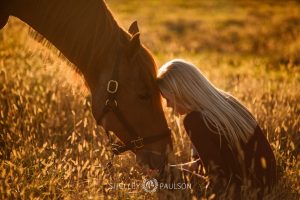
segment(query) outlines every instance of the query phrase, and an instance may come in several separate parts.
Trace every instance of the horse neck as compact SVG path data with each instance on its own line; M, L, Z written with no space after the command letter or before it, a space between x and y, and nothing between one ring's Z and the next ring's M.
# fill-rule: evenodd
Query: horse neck
M101 64L105 65L111 57L115 55L113 47L117 47L118 40L120 33L124 32L117 24L104 2L99 0L50 0L14 0L10 8L11 14L19 18L30 26L49 41L70 61L79 69L84 76L90 88L96 87L96 81L99 75L105 66L100 66Z

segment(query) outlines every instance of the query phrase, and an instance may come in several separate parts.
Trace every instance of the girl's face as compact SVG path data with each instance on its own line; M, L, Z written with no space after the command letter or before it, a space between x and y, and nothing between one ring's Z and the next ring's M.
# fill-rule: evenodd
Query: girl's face
M189 111L186 108L176 102L174 96L173 98L172 94L168 93L162 93L161 91L162 97L166 99L167 107L172 108L174 110L175 114L183 115L187 113Z

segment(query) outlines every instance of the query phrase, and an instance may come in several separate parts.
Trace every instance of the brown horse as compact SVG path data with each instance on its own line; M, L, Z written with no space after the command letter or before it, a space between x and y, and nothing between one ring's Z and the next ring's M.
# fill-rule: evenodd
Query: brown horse
M156 73L156 65L151 54L140 42L137 24L132 25L129 33L121 28L115 20L104 1L98 0L0 0L0 29L5 25L10 15L17 17L26 23L50 42L83 74L92 96L92 113L98 124L103 126L105 130L112 131L127 145L127 149L131 150L136 154L138 162L149 165L153 169L157 169L162 166L166 158L167 145L171 144L170 135L161 105L159 92L155 83Z

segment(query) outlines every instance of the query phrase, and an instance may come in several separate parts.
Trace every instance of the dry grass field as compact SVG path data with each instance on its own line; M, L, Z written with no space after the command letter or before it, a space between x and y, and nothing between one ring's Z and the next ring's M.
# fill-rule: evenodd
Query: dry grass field
M136 0L106 0L119 24L127 28L133 20L138 20L142 42L152 51L159 66L172 58L182 58L195 63L215 85L233 94L245 104L256 117L270 143L277 159L279 182L275 191L265 199L300 199L300 193L300 63L300 2L295 1L227 1L167 0L163 1L153 0L140 1ZM104 176L104 167L110 156L106 150L107 139L102 129L96 125L91 113L90 96L82 81L68 65L53 53L32 39L28 33L28 26L12 16L5 28L0 31L0 199L158 199L158 194L146 192L140 188L108 190L107 185L113 181L126 184L134 181L138 183L149 177L135 162L134 155L129 152L114 159L115 170L113 178ZM186 162L190 160L190 144L182 126L176 126L175 120L170 111L166 109L166 115L173 132L173 140L176 163ZM189 199L193 196L192 191L174 192L160 190L160 195L167 195L172 199Z

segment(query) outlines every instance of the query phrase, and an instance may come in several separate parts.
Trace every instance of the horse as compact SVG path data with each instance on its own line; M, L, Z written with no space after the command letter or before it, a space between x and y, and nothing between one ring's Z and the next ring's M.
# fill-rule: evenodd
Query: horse
M117 154L129 150L135 153L138 164L147 165L152 169L161 169L166 162L168 149L171 145L171 136L162 107L160 94L155 82L156 76L156 63L150 51L141 43L139 29L136 21L131 25L128 32L118 24L105 2L100 0L0 0L0 30L4 27L8 20L9 16L15 16L26 23L40 36L40 40L48 42L55 46L66 59L72 63L83 76L92 98L92 113L98 125L102 126L107 131L112 131L124 144L117 149Z

